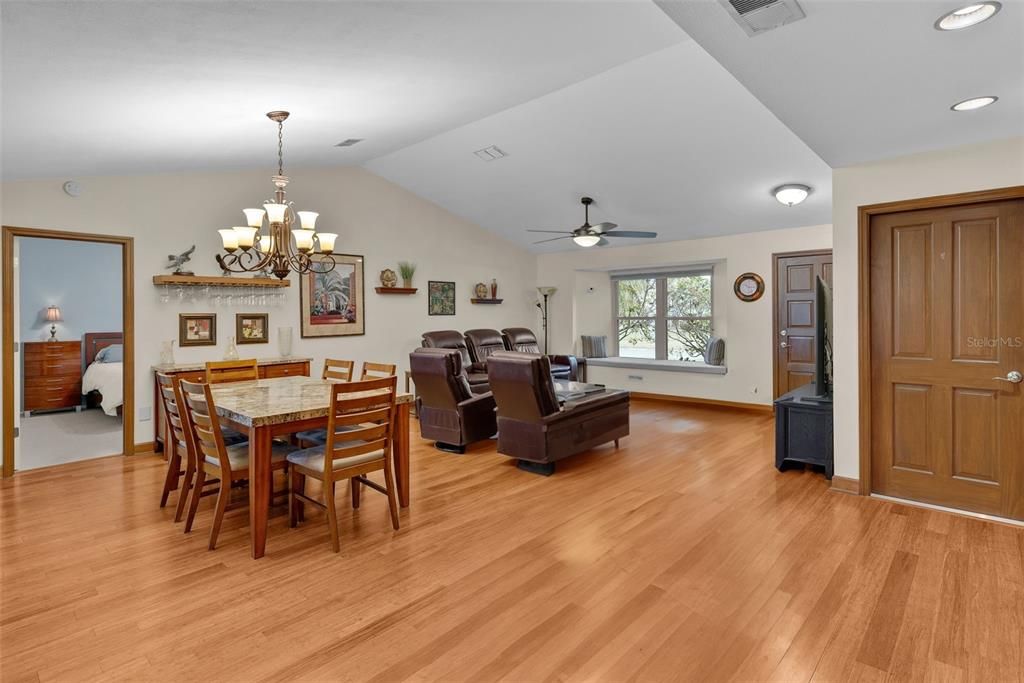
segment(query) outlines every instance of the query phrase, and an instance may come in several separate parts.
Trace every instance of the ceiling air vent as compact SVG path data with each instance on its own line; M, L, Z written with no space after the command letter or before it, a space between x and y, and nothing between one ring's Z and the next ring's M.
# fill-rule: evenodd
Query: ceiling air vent
M365 139L353 138L349 138L336 144L335 147L350 147L364 140Z
M755 36L793 22L805 18L805 13L796 0L719 0L733 18L749 36Z
M493 161L507 156L507 154L496 146L491 146L475 151L474 154L483 161Z

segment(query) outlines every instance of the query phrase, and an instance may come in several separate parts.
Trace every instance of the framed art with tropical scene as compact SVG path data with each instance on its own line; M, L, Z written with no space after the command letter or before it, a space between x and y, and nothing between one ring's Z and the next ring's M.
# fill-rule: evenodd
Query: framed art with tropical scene
M455 315L455 282L439 281L428 281L428 315Z
M325 273L311 272L300 275L301 338L361 335L365 332L364 284L363 257L358 255L334 254L335 269ZM327 260L323 255L310 254L314 266Z
M268 328L268 314L237 313L236 316L236 336L238 344L245 344L268 343L269 339Z
M179 346L183 347L190 346L197 346L216 345L216 314L179 314Z

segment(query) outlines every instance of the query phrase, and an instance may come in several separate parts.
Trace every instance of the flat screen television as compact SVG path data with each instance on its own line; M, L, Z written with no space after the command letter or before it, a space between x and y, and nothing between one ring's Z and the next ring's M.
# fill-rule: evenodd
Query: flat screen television
M815 314L816 336L817 342L814 377L815 399L822 402L830 402L832 398L833 379L832 374L832 346L833 337L831 289L819 275L816 279L815 298Z

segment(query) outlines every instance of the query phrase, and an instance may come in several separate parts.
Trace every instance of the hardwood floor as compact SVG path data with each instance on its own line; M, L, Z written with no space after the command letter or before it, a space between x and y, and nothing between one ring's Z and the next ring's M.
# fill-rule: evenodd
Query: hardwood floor
M205 498L192 535L170 522L175 507L157 508L164 463L154 456L102 459L20 474L0 484L2 595L0 602L0 675L4 681L176 680L232 681L343 680L771 680L928 679L1019 680L1024 672L1024 529L829 491L820 473L776 473L772 466L771 417L747 412L636 400L630 438L565 462L550 479L523 473L484 442L462 457L439 452L413 438L412 506L401 513L401 530L392 532L383 496L365 496L358 512L339 505L342 552L331 553L323 513L307 507L307 523L290 531L283 506L274 509L265 559L250 560L244 508L228 512L216 551L206 549L213 500Z

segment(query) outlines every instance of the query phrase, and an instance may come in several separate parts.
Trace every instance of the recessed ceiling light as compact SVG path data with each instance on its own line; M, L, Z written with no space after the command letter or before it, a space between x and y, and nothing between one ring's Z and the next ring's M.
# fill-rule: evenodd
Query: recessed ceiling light
M983 96L967 99L952 105L951 110L960 112L976 110L990 105L997 101L999 97L993 96Z
M772 193L779 202L788 206L793 206L799 204L805 200L811 191L811 187L801 184L785 184L772 189Z
M956 10L945 15L935 22L934 27L939 30L947 31L964 29L982 22L994 16L1001 8L1001 3L993 0L969 5Z

